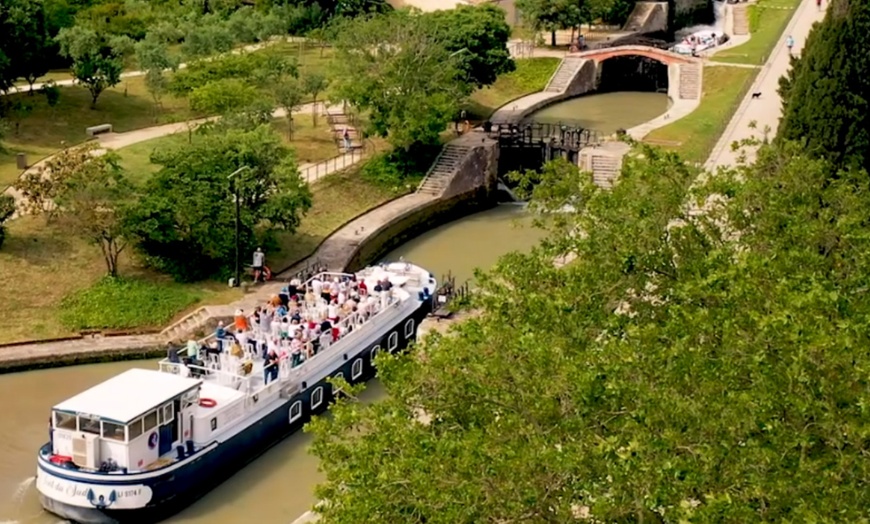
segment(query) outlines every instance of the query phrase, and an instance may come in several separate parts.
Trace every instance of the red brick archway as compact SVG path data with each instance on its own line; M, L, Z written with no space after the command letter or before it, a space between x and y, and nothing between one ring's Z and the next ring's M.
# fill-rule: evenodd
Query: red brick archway
M568 54L568 56L589 59L599 63L610 58L625 56L641 56L658 61L666 65L681 64L691 64L700 62L698 59L669 51L647 46L619 46Z

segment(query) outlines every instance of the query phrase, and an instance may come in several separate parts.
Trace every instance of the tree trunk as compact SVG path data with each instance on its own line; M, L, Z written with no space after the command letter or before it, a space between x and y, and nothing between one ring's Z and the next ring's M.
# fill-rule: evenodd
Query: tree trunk
M557 31L553 30L551 32L551 46L555 47L556 45L556 32Z
M317 93L313 93L313 100L312 115L313 127L317 128Z
M98 98L102 91L94 89L91 89L90 91L92 98L90 109L95 109L96 103Z
M288 118L287 116L288 122L288 140L292 142L292 136L293 120L291 116L292 112L293 111L288 111Z

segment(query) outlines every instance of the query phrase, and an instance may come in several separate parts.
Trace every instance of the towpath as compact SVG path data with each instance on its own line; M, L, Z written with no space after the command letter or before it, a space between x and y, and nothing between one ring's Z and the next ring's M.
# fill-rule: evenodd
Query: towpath
M706 164L707 169L713 170L721 166L726 167L736 165L741 153L740 151L732 151L731 143L754 137L760 138L767 128L771 137L776 133L781 113L781 99L778 93L779 79L787 73L790 65L790 55L785 43L788 36L793 36L795 45L792 52L796 55L800 54L813 24L824 17L824 10L819 10L813 0L803 0L776 45L769 58L714 148ZM753 161L755 150L746 152L748 161ZM757 98L752 96L756 93L761 93ZM755 123L755 130L750 126Z

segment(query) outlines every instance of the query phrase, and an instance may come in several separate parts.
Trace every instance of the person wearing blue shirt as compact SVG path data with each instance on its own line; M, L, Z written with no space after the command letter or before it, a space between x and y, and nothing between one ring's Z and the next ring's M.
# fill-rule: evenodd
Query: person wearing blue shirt
M226 330L224 327L223 321L220 321L215 331L215 335L217 342L218 351L223 351L223 341L227 334Z

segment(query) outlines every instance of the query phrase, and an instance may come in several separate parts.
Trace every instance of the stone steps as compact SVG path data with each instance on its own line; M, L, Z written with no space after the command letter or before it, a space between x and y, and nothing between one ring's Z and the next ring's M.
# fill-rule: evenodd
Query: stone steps
M426 176L418 188L417 193L440 196L448 185L453 175L470 151L470 147L451 144L447 144L431 166Z
M618 175L621 169L621 159L613 156L597 155L593 155L591 161L593 178L593 182L600 187L608 188L612 187L613 181Z
M733 28L733 33L735 36L740 35L749 35L749 27L748 6L745 4L735 4L732 6Z
M700 98L701 72L701 67L697 64L684 64L680 66L680 75L679 98L682 99L695 100Z
M545 89L546 92L551 92L562 93L567 89L582 65L585 59L574 57L565 57L549 81Z

